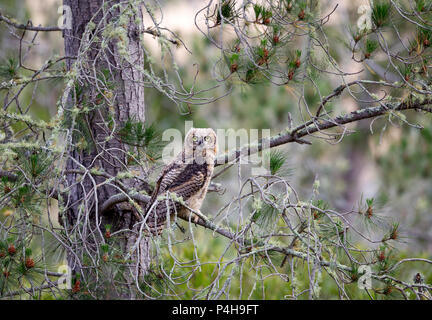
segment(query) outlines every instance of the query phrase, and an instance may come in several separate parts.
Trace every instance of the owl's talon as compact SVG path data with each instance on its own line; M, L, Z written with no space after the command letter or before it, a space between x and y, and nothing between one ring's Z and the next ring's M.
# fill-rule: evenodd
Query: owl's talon
M194 215L194 216L193 220L195 224L197 224L199 220L200 217L198 215Z

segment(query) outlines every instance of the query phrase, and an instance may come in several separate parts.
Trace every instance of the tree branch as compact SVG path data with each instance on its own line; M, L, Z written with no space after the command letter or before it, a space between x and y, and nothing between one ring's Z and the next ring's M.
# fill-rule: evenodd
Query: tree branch
M432 108L426 106L432 103L432 98L414 102L405 101L399 104L395 107L389 104L354 111L344 116L339 116L330 120L322 119L318 119L307 126L302 125L289 131L280 133L270 138L270 148L293 142L302 142L301 138L316 132L358 121L373 118L384 114L388 112L410 110L421 110L427 112L432 113ZM236 160L240 154L249 155L261 151L262 149L263 140L259 140L258 147L248 144L239 149L217 157L215 165L218 166ZM116 204L127 201L130 199L145 203L149 202L150 196L139 194L128 195L123 193L114 195L104 202L100 208L102 214ZM304 127L301 129L297 128Z
M425 106L432 104L432 98L421 101L405 101L395 106L389 104L357 110L343 116L342 115L330 120L319 118L315 119L307 126L302 125L292 130L288 130L266 139L270 139L269 147L271 148L292 142L302 142L301 138L319 131L325 130L350 123L359 121L365 119L375 118L388 112L410 110L420 110L432 113L432 109ZM237 150L229 152L216 158L215 166L219 166L235 160L241 155L250 155L258 152L262 150L263 140L260 140L257 145L248 144Z
M0 22L2 21L11 26L18 29L34 31L63 31L63 29L56 26L45 27L39 26L33 26L30 20L28 25L18 23L3 15L1 11L0 12Z
M23 293L23 291L30 295L36 292L38 292L42 290L53 288L58 286L58 283L54 282L51 283L43 285L37 287L27 288L22 287L21 289L5 293L6 294L0 295L0 297L4 298L5 297L10 297L20 295L24 294Z
M33 31L63 31L63 29L59 27L55 26L44 27L42 26L33 26L31 21L29 21L27 25L13 21L14 20L3 15L1 11L0 12L0 22L2 21L11 26L17 29ZM146 29L142 31L155 37L161 37L162 35L159 31L149 28ZM169 38L165 39L178 47L181 43L181 42L182 41Z
M131 199L143 203L147 203L150 199L150 197L146 195L138 194L129 195L122 193L121 194L117 194L112 196L105 201L100 208L101 215L102 214L103 214L112 207L116 204L128 201Z

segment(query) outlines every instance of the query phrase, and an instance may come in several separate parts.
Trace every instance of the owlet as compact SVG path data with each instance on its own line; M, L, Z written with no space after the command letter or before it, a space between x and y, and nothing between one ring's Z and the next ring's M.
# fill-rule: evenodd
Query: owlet
M167 192L174 194L177 199L181 197L186 205L190 208L199 212L204 199L213 173L215 158L217 151L217 136L213 129L209 128L191 128L185 138L183 149L171 163L164 167L157 181L154 191L150 200L146 207L146 218L147 230L154 234L160 234L165 224L168 214L171 218L175 214L188 220L190 218L195 222L199 221L199 217L191 212L172 196L167 196ZM160 199L162 195L166 195L165 199Z

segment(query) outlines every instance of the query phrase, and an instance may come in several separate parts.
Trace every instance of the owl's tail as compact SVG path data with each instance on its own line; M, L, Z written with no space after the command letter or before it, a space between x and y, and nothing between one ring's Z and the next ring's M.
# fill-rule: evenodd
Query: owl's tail
M158 236L162 233L166 226L168 221L173 224L172 216L173 218L174 213L179 211L181 207L180 204L170 199L167 200L160 200L148 205L146 209L146 213L144 221L144 227L143 229L145 234L148 235Z

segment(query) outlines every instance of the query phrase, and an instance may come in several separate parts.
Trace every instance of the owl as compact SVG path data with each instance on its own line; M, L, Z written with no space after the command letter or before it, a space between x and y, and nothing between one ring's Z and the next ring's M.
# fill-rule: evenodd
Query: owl
M191 128L185 138L183 149L172 162L164 167L157 181L151 198L146 207L146 220L147 230L154 234L160 234L166 222L167 214L171 217L170 221L173 221L172 217L176 214L184 219L198 222L199 217L185 207L178 201L174 201L172 196L161 199L161 196L167 195L168 192L182 198L185 204L190 208L199 212L207 191L213 172L215 159L217 152L217 137L215 131L210 128Z

